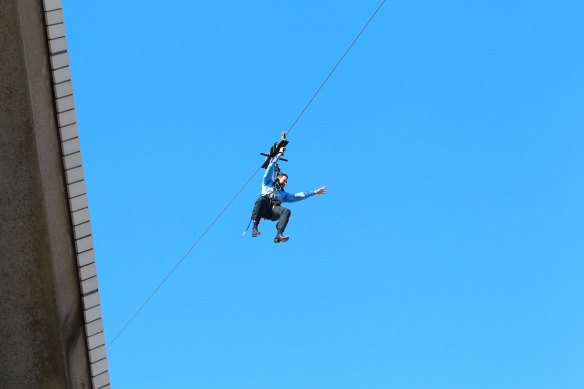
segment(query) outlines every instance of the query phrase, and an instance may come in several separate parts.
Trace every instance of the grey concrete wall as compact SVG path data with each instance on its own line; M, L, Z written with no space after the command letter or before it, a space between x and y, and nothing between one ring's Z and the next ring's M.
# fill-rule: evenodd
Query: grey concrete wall
M91 388L92 384L82 305L73 228L71 221L52 84L43 5L42 0L1 0L0 5L0 388Z

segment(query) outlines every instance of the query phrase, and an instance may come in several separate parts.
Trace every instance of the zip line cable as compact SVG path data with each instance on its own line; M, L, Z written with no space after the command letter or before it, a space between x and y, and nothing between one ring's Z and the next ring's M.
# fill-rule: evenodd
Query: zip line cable
M321 84L320 86L306 105L289 128L286 134L289 134L300 118L308 108L332 75L344 59L353 46L368 26L369 24L377 14L385 2L385 0L382 0L377 8L370 17L366 23L342 56Z
M259 167L250 177L235 195L204 231L183 256L167 274L155 289L130 318L112 340L107 347L108 350L115 341L125 330L154 296L155 296L165 283L172 275L195 247L209 231L220 218L223 214L248 185L262 167Z
M110 343L105 348L109 349L112 345L122 334L151 300L159 291L162 287L175 272L190 253L206 235L236 199L241 194L251 181L261 169L261 165L250 177L233 197L214 219L180 259L166 275L158 285L147 298L127 321L114 337ZM377 14L385 2L385 0L382 0L380 4L363 27L336 64L326 77L304 108L296 118L286 133L289 134L316 97L346 56L365 30L369 24Z

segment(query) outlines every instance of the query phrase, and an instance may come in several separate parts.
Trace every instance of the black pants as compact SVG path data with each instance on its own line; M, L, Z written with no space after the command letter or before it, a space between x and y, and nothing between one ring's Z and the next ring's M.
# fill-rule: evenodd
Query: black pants
M277 205L272 205L269 198L264 197L260 196L256 201L252 214L252 219L255 224L260 222L261 218L273 221L278 221L276 228L277 228L278 232L283 233L288 223L291 214L290 210L284 207Z

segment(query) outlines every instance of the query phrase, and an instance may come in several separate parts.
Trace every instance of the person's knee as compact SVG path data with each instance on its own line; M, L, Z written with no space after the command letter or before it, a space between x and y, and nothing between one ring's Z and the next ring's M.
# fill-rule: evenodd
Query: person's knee
M283 214L287 215L289 217L291 215L291 211L288 209L284 209Z

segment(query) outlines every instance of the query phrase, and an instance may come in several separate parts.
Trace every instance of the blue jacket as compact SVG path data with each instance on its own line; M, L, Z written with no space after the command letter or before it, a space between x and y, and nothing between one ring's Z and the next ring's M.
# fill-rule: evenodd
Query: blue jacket
M267 168L263 178L262 185L262 189L261 196L270 196L275 190L275 194L281 202L294 202L306 199L314 194L314 192L300 192L293 194L287 192L283 190L279 190L275 188L274 177L274 167L281 156L275 156L270 162Z

